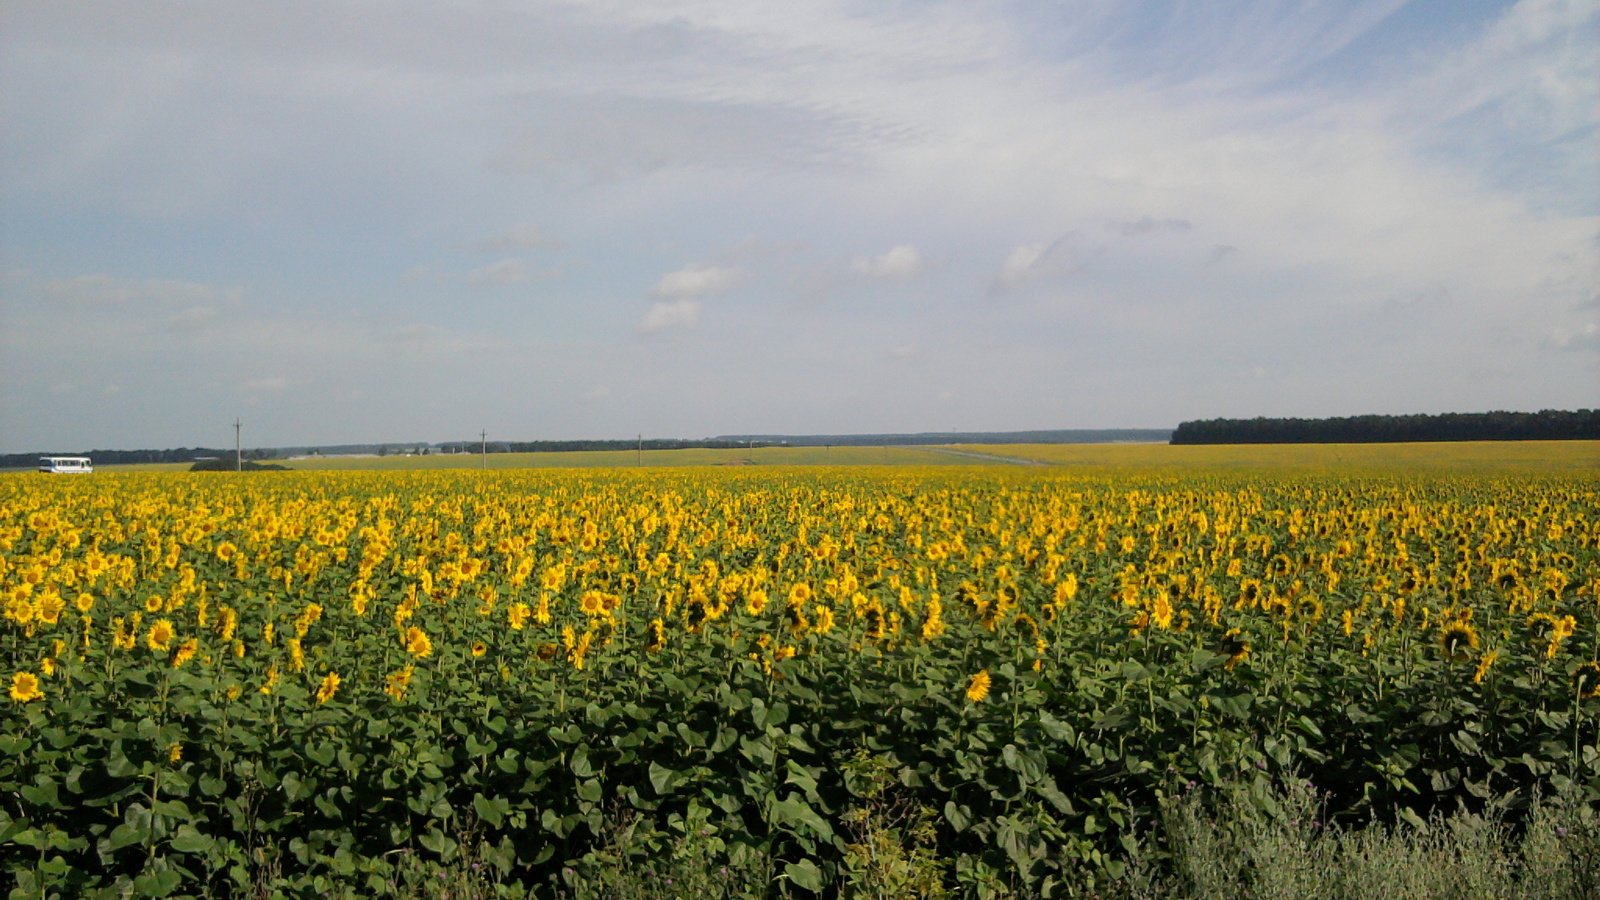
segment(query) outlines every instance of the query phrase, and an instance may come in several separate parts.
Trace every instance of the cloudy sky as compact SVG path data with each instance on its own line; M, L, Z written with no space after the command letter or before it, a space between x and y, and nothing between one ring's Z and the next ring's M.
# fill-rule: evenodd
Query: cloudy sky
M1169 426L1189 418L1581 408L1600 405L1600 138L1600 5L1588 0L901 2L372 2L368 0L111 4L2 0L0 25L0 451L226 445L240 416L248 445L458 439L484 430L499 439Z

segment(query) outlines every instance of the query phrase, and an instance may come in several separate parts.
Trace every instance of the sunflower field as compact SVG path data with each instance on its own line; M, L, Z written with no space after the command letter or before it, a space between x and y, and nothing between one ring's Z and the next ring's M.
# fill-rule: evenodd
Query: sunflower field
M1292 778L1316 784L1336 820L1396 820L1444 809L1524 802L1535 789L1600 793L1600 480L1593 472L1401 475L1144 470L1113 475L1051 467L808 468L148 474L0 477L0 849L0 865L26 895L244 893L268 883L288 892L392 892L401 860L472 861L503 887L575 892L625 824L651 834L715 834L718 854L766 859L775 893L832 892L883 835L926 861L947 889L993 883L1045 896L1116 878L1167 795L1196 787L1245 783L1270 804L1272 786Z

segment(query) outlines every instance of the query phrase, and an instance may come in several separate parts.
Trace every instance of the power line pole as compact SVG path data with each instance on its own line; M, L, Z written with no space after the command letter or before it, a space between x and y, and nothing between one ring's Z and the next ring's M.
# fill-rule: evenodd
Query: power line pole
M236 432L236 471L242 472L242 452L241 433L242 421L237 418L234 424Z
M642 432L638 436L638 445L636 453L636 467L642 467Z
M481 452L481 468L486 469L486 430L480 432L480 437L482 441Z

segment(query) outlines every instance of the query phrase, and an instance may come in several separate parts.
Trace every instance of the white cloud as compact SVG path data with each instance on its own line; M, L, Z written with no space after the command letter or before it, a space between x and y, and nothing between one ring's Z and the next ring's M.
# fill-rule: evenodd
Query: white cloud
M924 261L915 247L908 244L900 244L879 255L869 258L859 257L853 262L852 269L856 274L871 278L899 279L908 278L921 272L924 267Z
M661 277L652 288L651 294L659 298L681 301L725 292L738 284L742 277L741 270L729 267L703 266L691 264ZM698 303L693 306L698 311Z
M210 283L173 279L140 279L115 277L107 274L88 274L64 278L47 279L40 286L40 293L52 300L67 303L109 305L152 305L194 307L221 302L237 303L243 296L239 288L224 288Z
M449 275L427 265L415 265L402 274L402 282L431 282L437 284L442 284L449 280Z
M1034 242L1017 246L1007 255L996 278L996 286L1007 289L1019 287L1029 283L1059 277L1077 271L1095 250L1084 246L1077 234L1069 234L1050 243Z
M1046 249L1046 245L1041 243L1031 243L1016 247L1007 257L1003 263L998 278L999 282L1006 286L1013 286L1028 278L1035 270Z
M268 376L245 381L242 386L246 391L268 393L274 393L284 391L288 386L290 381L284 376Z
M506 258L469 272L466 277L467 283L474 286L509 286L527 281L530 276L527 264L523 260L515 258Z
M638 326L641 331L648 333L693 326L698 320L701 310L701 302L685 298L675 300L654 302Z
M1600 349L1600 323L1591 322L1579 328L1557 330L1551 334L1546 343L1551 348L1561 350L1591 350Z
M531 224L516 224L500 233L477 242L476 247L487 252L502 252L539 249L553 245L554 241L539 226Z
M207 328L218 320L220 312L215 306L203 305L189 306L166 319L168 328L175 331L184 332L198 331Z

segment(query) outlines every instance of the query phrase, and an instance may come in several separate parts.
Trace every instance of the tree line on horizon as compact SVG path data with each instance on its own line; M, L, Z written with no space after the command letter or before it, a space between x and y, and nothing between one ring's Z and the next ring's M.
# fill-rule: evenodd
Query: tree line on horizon
M434 444L426 442L394 442L245 449L243 459L258 461L317 455L400 455L557 452L633 450L742 449L771 446L838 446L927 445L954 443L1086 443L1128 441L1165 441L1171 432L1165 429L1097 429L1011 432L949 432L908 434L808 435L727 435L696 439L589 439L516 441L471 439ZM34 468L41 456L88 456L99 466L150 463L195 463L217 458L233 464L235 450L181 447L172 449L65 451L0 454L0 469Z
M1214 419L1181 422L1172 434L1170 444L1356 443L1557 440L1600 440L1600 409L1544 410L1535 413L1502 411L1459 413L1395 415L1370 415L1324 418L1292 418Z

